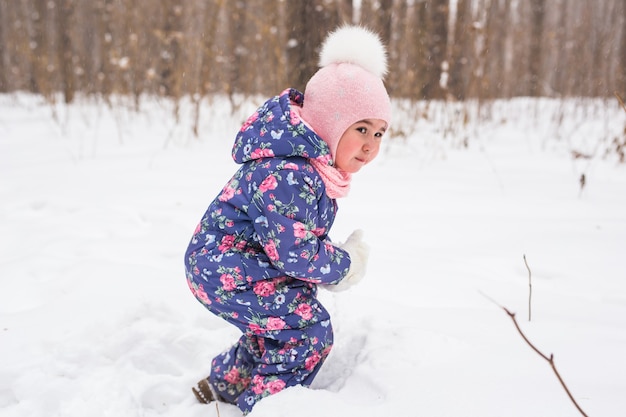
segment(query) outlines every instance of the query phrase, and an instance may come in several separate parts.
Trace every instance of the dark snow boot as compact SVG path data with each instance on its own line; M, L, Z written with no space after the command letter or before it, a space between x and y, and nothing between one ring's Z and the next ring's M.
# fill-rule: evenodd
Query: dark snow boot
M214 392L210 384L207 379L202 379L197 383L196 387L192 387L192 391L199 402L204 404L208 404L214 401L217 401L226 403L235 404L227 401L218 394Z
M195 396L200 403L208 404L216 400L209 383L207 379L203 379L197 383L196 387L192 387L192 390Z

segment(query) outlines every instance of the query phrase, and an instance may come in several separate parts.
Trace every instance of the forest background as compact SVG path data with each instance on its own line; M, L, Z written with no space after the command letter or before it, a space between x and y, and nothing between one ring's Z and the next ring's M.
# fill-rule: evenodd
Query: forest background
M316 71L320 43L328 31L343 23L360 23L378 32L388 46L390 70L386 81L391 97L413 100L440 100L495 99L517 97L609 97L626 92L626 3L622 0L359 0L61 0L0 0L0 93L26 91L69 103L79 94L107 99L116 94L135 97L138 106L142 95L175 98L188 97L197 102L214 94L274 95L289 86L303 90L307 79Z

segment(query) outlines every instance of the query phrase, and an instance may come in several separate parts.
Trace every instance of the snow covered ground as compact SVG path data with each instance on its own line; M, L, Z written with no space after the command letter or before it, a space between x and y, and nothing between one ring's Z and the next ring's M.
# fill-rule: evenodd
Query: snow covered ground
M379 158L355 177L350 197L341 201L333 238L341 241L355 228L363 228L372 249L367 278L350 292L320 294L333 316L336 345L311 389L292 388L260 402L250 416L377 416L479 417L580 416L547 363L526 344L501 306L514 312L522 330L541 352L554 355L555 364L575 399L589 416L622 417L626 408L626 167L603 155L626 126L626 114L612 101L596 106L579 99L566 104L522 99L494 104L471 113L466 124L460 111L435 105L399 106L394 118L396 138L387 140ZM240 123L261 101L251 101L232 114L228 102L216 99L201 109L198 139L191 134L191 110L183 106L177 123L167 101L146 102L137 114L123 100L110 106L86 101L69 107L48 105L29 95L0 95L0 413L3 417L168 416L184 417L240 416L234 405L198 405L189 388L208 372L210 359L237 339L236 330L204 310L187 289L182 258L189 238L206 207L236 168L230 157L230 147ZM573 150L592 157L573 160ZM533 286L529 318L529 280ZM581 174L587 181L581 191Z

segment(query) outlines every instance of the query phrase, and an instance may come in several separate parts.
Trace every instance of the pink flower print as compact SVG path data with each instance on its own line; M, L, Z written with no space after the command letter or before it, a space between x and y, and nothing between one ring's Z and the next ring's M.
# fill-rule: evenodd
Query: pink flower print
M202 222L198 223L194 232L194 235L196 235L200 232L201 228L201 223Z
M223 274L220 276L220 280L223 286L224 290L229 291L236 289L236 286L234 277L230 274Z
M312 230L312 232L315 236L319 237L325 234L325 228L321 227L323 228L316 228Z
M233 367L224 375L224 379L228 382L232 384L236 384L239 382L240 378L239 370L237 368Z
M267 207L268 211L272 212L276 211L276 209L275 205L271 204L268 204Z
M187 280L188 286L194 296L196 295L196 289L193 284L191 280L189 279Z
M279 255L275 244L273 240L269 240L265 246L264 245L264 250L270 260L275 261L279 259Z
M196 297L204 303L207 304L211 304L211 302L208 297L207 293L204 291L203 286L201 283L196 290L196 294L195 292Z
M267 390L272 394L278 393L284 389L286 385L284 381L280 379L276 379L276 380L268 382L266 386L267 386Z
M241 133L242 132L250 128L250 127L258 118L259 117L258 112L256 112L253 114L245 121L240 129Z
M250 156L253 159L258 159L266 157L274 157L274 152L269 148L264 149L260 148L258 148L253 151L252 152Z
M224 202L229 200L235 195L235 191L236 191L229 183L223 190L220 196L219 195L219 200Z
M285 164L284 168L286 169L297 170L295 171L299 170L299 166L296 164L292 162L289 162Z
M297 307L294 312L305 320L310 320L312 317L312 309L310 305L304 303L300 303Z
M281 318L277 317L269 317L266 326L267 330L282 330L285 326L286 324Z
M228 250L233 247L234 241L234 236L230 235L225 235L222 239L218 248L222 253L226 252Z
M333 345L327 345L322 352L322 354L324 357L328 356L331 350Z
M293 225L294 232L294 236L297 238L301 239L305 238L307 230L304 224L300 222L295 222Z
M265 297L269 296L275 293L275 286L273 282L269 281L260 281L255 284L255 285L253 289L254 293L260 296Z
M309 371L313 370L319 362L321 358L318 351L314 351L305 361L305 368Z
M263 377L259 375L255 375L252 380L252 391L257 395L258 395L262 394L265 389L265 385L263 379Z
M259 190L263 193L264 193L269 190L273 190L276 189L277 185L277 181L274 175L270 175L263 181L259 187Z
M250 323L248 326L249 329L255 334L260 334L264 331L263 330L258 324L254 323Z

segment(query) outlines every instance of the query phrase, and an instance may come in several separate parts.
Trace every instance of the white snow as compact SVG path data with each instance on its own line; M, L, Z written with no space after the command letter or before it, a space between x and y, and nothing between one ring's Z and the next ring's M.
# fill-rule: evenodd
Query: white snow
M517 99L474 110L465 124L459 108L397 103L393 131L402 136L387 140L378 159L355 176L351 196L342 200L332 239L343 240L354 228L362 228L372 249L367 277L360 285L344 293L321 292L320 297L333 316L336 345L311 389L295 387L261 401L250 416L379 416L478 417L580 416L547 363L526 344L501 306L513 311L523 332L540 351L554 357L557 368L575 399L589 416L622 417L626 409L626 166L604 155L615 137L623 139L626 114L615 102L567 101ZM184 276L183 253L196 224L209 203L236 169L229 152L238 126L262 100L249 100L233 113L224 98L203 103L197 139L191 133L192 109L183 102L178 123L172 115L171 104L164 100L145 101L139 114L122 98L109 105L86 100L72 106L48 105L37 97L17 94L0 96L0 413L3 417L168 416L240 416L236 406L198 405L189 388L208 373L210 360L238 338L237 330L205 310L189 292ZM571 151L591 155L590 159L572 159ZM529 321L529 282L533 284ZM581 192L580 175L585 174L586 184Z

